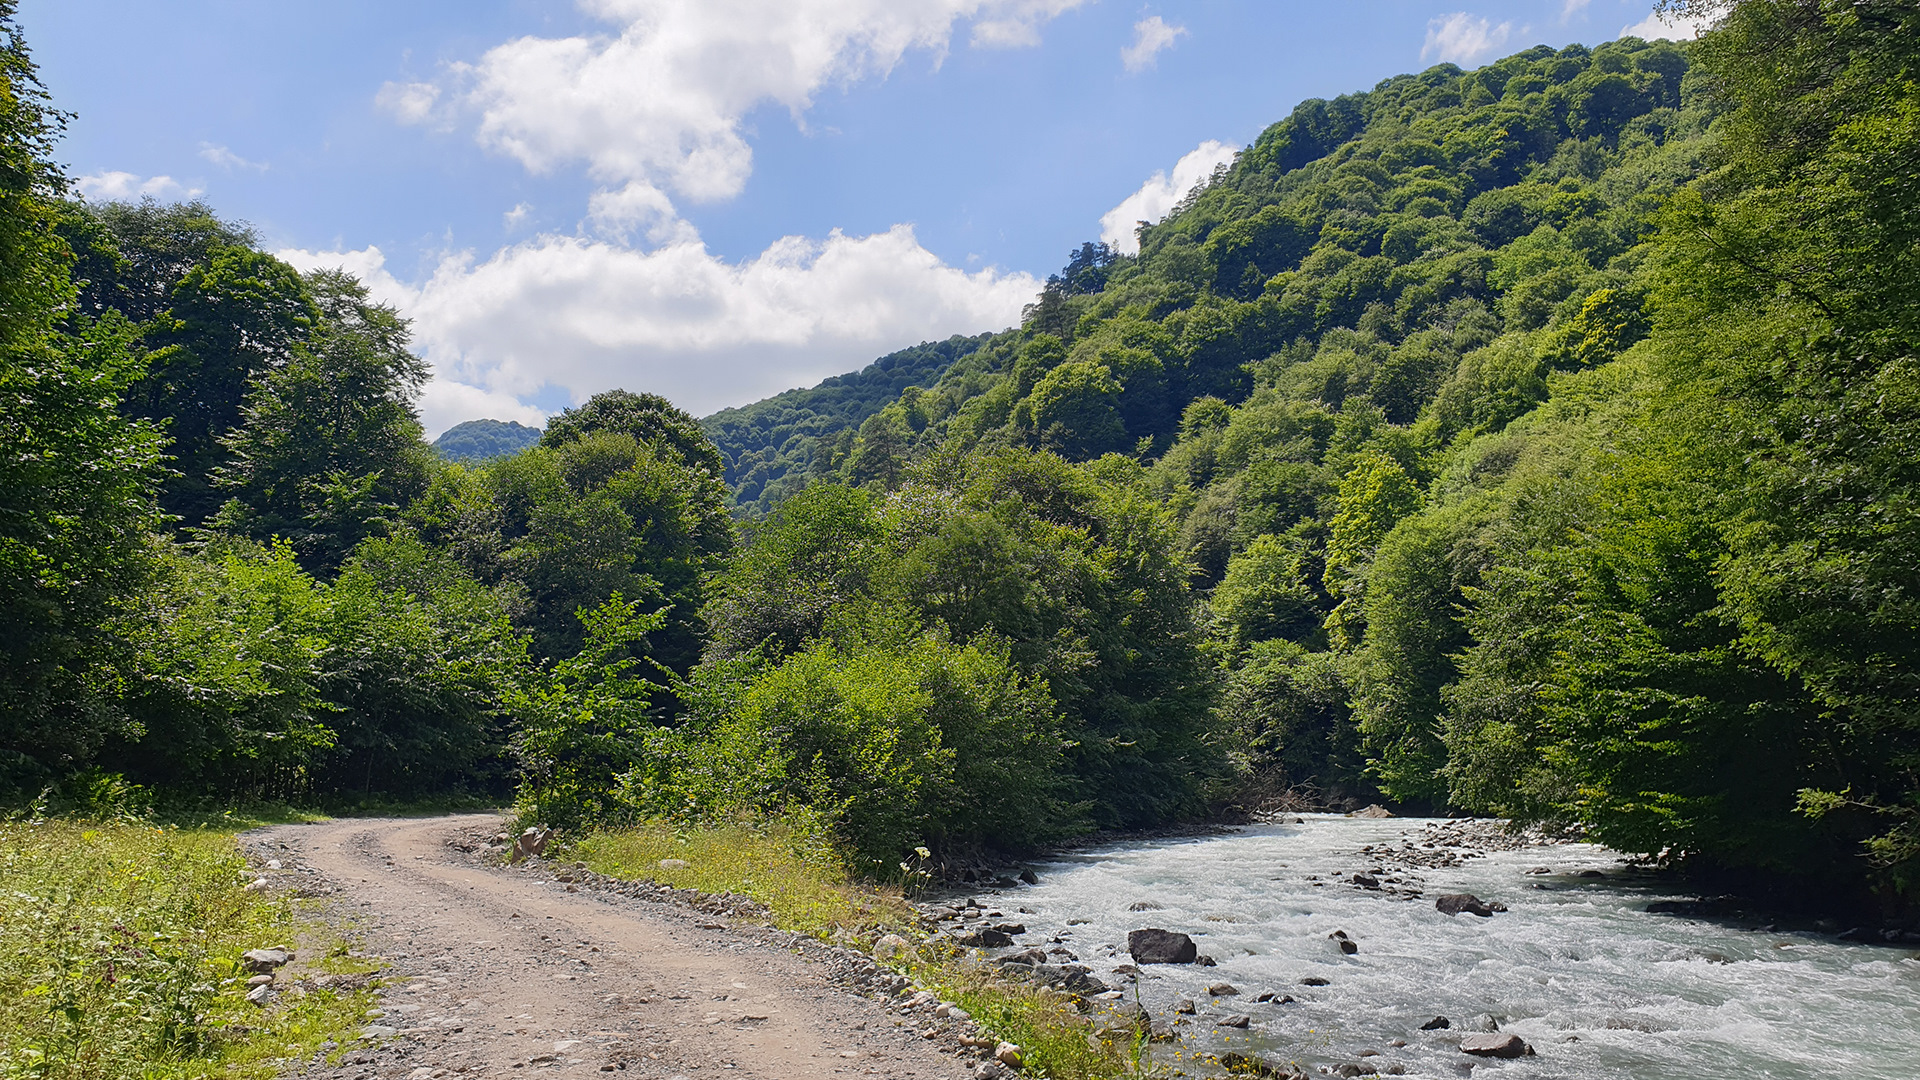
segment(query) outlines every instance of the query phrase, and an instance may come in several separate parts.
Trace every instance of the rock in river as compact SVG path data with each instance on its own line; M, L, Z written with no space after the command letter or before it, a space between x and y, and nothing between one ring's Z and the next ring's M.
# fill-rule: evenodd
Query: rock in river
M1531 1055L1533 1051L1523 1039L1512 1033L1473 1034L1464 1037L1460 1044L1461 1051L1469 1055L1510 1059Z
M1198 955L1196 945L1188 935L1157 928L1146 928L1129 932L1127 949L1137 963L1174 964L1192 964Z
M1435 905L1437 910L1451 916L1463 913L1467 913L1482 917L1490 917L1495 909L1471 894L1447 894L1437 897Z
M958 937L959 943L964 946L982 948L990 948L1005 947L1014 944L1013 938L1007 933L991 928L982 928Z

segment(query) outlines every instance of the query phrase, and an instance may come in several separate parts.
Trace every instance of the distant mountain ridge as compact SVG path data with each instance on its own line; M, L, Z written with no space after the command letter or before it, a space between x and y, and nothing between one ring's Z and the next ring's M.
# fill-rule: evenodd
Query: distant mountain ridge
M463 422L449 429L432 443L433 448L448 460L475 463L515 454L535 444L541 436L541 430L514 422L491 419L476 419Z

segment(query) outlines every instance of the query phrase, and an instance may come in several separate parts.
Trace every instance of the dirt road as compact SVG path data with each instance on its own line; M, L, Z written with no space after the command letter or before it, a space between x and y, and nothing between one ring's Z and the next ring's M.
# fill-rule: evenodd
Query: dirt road
M664 904L589 891L575 892L543 875L504 870L464 855L455 846L503 827L493 816L466 815L429 819L365 819L276 827L248 834L246 841L258 857L279 860L289 881L324 881L361 929L369 951L387 958L403 978L389 984L381 1014L341 1066L310 1065L289 1075L344 1080L554 1076L798 1080L820 1077L957 1078L971 1076L963 1063L935 1048L876 1001L839 988L783 936L760 928L717 928L713 918Z

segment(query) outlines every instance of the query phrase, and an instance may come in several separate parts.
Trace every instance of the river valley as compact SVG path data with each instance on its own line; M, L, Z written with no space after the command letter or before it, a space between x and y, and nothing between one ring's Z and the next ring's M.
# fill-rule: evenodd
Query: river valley
M1425 845L1447 821L1310 816L1218 836L1097 846L1036 866L1039 884L981 898L1027 926L1019 946L1068 949L1098 977L1123 987L1127 932L1149 926L1187 933L1218 966L1146 965L1128 991L1156 1018L1181 1021L1179 1042L1154 1047L1155 1061L1194 1075L1215 1071L1203 1058L1233 1049L1296 1065L1308 1074L1358 1070L1431 1077L1484 1076L1594 1080L1847 1077L1902 1080L1920 1076L1920 950L1846 942L1817 930L1648 912L1649 904L1689 899L1626 865L1615 852L1590 844L1537 844L1506 851ZM1494 1026L1521 1035L1536 1053L1510 1062L1469 1057L1458 1049L1462 1035ZM1463 891L1508 908L1489 917L1442 914L1433 898ZM1250 1017L1246 1029L1215 1026L1231 1014ZM1197 1002L1195 1014L1175 1015L1181 996ZM1344 954L1334 932L1346 933L1359 951ZM1207 987L1223 981L1239 992L1210 996ZM1438 1015L1449 1018L1447 1029L1421 1030ZM1258 1002L1263 991L1290 1003Z

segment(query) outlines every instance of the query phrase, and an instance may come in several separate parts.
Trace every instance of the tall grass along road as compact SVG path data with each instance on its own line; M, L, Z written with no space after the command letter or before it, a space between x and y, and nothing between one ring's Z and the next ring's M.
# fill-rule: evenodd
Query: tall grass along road
M468 815L420 820L356 820L272 827L248 838L322 874L339 888L346 904L359 906L371 951L383 951L406 979L392 983L360 1049L299 1075L335 1078L457 1076L577 1075L762 1077L771 1080L870 1075L894 1078L959 1078L964 1066L891 1022L882 1005L833 988L822 970L793 954L787 936L750 928L726 929L709 917L654 903L584 890L534 874L503 872L461 851L504 824L490 815Z

